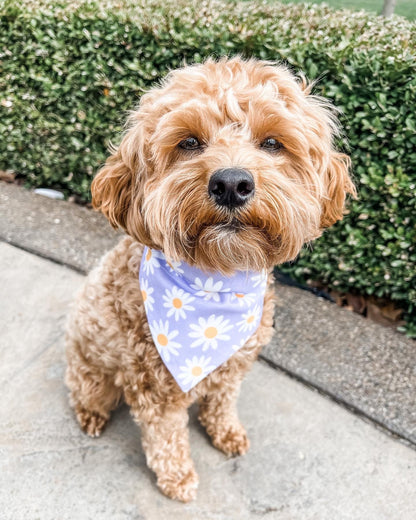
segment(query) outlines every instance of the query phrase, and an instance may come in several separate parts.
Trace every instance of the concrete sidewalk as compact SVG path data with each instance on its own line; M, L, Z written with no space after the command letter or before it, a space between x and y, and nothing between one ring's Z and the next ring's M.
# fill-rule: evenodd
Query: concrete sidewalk
M0 242L0 322L2 333L0 339L0 381L2 401L0 412L0 520L134 520L222 520L240 520L262 518L281 520L415 520L416 452L321 395L262 362L257 363L245 381L239 401L240 414L253 444L250 451L245 457L228 459L213 447L196 420L195 410L191 410L190 428L192 452L201 481L197 501L186 505L166 499L156 488L154 476L146 467L140 444L140 434L124 406L115 413L107 429L99 439L92 439L81 433L68 405L64 380L63 328L68 305L84 277L72 270Z

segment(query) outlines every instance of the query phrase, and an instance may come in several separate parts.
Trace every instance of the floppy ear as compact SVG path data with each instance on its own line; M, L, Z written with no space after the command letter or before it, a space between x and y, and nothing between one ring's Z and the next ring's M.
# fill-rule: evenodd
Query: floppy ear
M106 216L114 228L121 227L140 241L144 241L145 235L144 226L140 211L141 187L145 173L146 163L144 155L144 134L137 120L124 137L120 145L107 160L103 168L98 173L91 184L92 202L94 209L99 210ZM133 206L134 214L130 211Z
M356 189L349 175L351 162L349 157L344 154L332 151L330 155L329 163L324 175L324 185L326 189L326 194L323 199L322 205L321 226L323 228L332 226L337 221L342 219L345 205L345 200L348 193L355 197L356 195Z
M299 85L304 97L306 104L304 111L310 124L309 142L313 143L313 157L322 184L321 199L322 212L320 224L321 228L329 227L343 218L346 196L350 193L355 199L356 190L350 176L351 161L348 155L336 151L333 147L334 137L340 136L339 123L337 117L338 110L327 100L311 93L315 83L308 83L303 76Z
M99 210L106 216L114 228L121 227L126 229L128 209L130 205L132 196L132 172L122 159L120 149L108 158L105 165L98 173L91 184L92 202L94 209Z

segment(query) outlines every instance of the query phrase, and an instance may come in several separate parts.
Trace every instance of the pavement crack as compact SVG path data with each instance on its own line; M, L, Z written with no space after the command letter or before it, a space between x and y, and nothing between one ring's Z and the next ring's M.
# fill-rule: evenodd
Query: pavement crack
M284 510L284 506L279 507L265 506L255 506L249 508L250 512L258 516L265 516L271 513L273 513L280 512Z

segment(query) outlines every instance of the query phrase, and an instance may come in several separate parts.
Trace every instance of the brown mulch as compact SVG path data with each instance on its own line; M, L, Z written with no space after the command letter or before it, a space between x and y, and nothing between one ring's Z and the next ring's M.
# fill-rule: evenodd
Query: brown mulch
M10 170L0 170L0 180L9 183L14 183L16 179L16 176L14 172Z
M404 311L398 307L396 303L386 298L380 298L373 296L366 296L358 294L348 293L343 293L330 289L319 284L312 284L312 286L322 291L326 292L337 305L352 311L368 318L381 325L395 328L406 325L402 318Z

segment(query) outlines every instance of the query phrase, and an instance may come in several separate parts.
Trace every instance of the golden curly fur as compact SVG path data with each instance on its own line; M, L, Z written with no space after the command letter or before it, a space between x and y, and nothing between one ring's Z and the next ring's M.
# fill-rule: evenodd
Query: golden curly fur
M184 501L195 498L198 480L190 455L187 427L187 409L194 400L199 400L199 417L215 445L229 455L246 453L249 445L244 428L238 420L235 403L242 378L271 336L274 306L272 288L267 289L261 325L244 347L187 393L182 392L162 362L152 340L145 314L138 277L143 245L158 249L174 260L184 260L203 269L229 274L237 270L270 270L274 265L295 258L303 244L320 236L322 230L342 218L346 194L355 192L348 174L349 158L333 149L333 139L337 132L337 123L325 100L312 95L305 81L297 81L285 67L254 60L245 61L237 57L187 67L171 72L160 87L153 88L142 97L138 110L132 113L124 139L92 182L93 206L101 210L113 225L123 227L129 236L104 257L99 267L90 274L70 317L67 333L67 384L70 390L70 399L81 427L90 435L99 436L110 416L111 411L123 398L130 407L133 418L141 427L143 444L148 464L156 473L158 486L168 496ZM232 210L217 205L208 192L207 186L213 171L232 167L244 168L252 174L255 185L255 195L245 204ZM195 150L186 150L177 145L190 137L196 138L201 145ZM271 136L283 145L277 150L266 149L261 144Z

